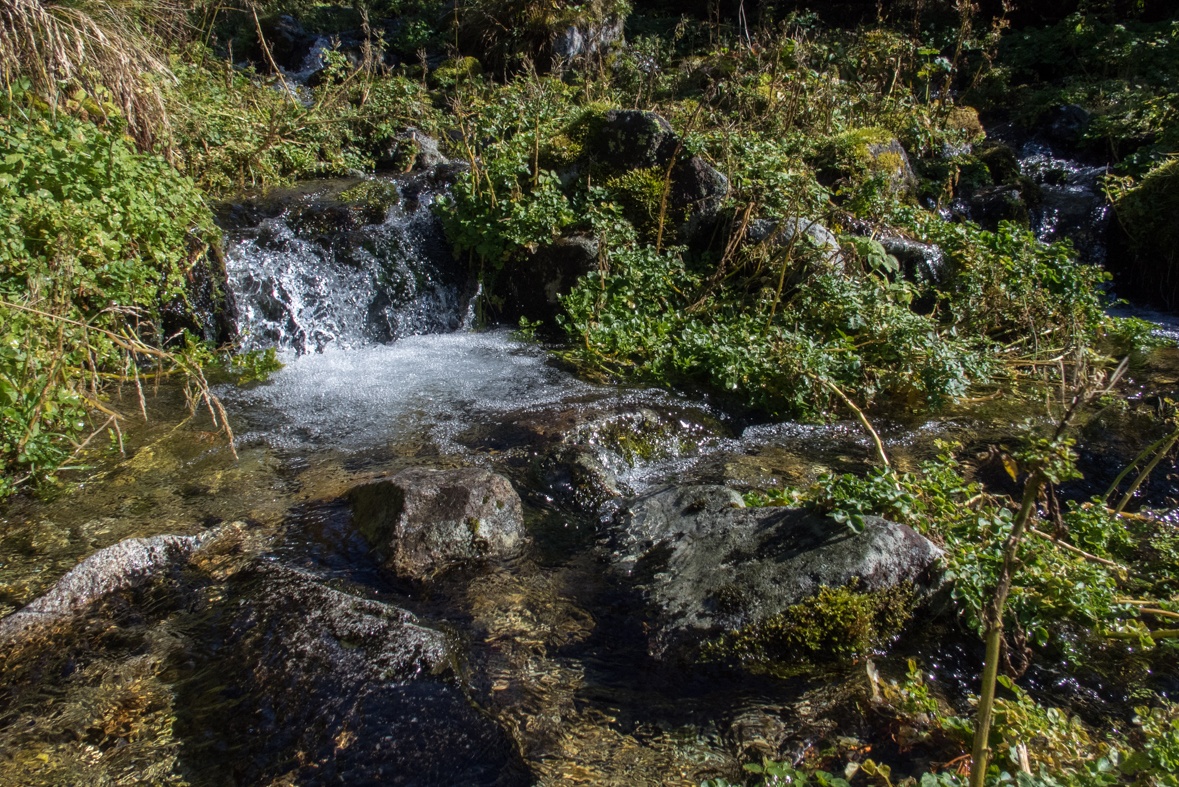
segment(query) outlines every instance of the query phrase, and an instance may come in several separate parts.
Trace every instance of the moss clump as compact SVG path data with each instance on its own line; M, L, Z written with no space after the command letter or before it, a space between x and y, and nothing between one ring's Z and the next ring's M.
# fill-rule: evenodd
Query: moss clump
M720 660L734 657L746 662L772 662L825 655L853 656L879 648L899 633L911 616L914 594L912 583L903 583L891 589L868 592L860 590L853 584L837 588L823 587L814 595L776 615L746 626L705 644L701 654L708 660ZM717 599L719 605L732 606L732 599Z
M952 109L945 123L945 127L949 130L959 132L967 142L977 142L985 138L985 131L979 119L978 113L974 108L966 106L959 106Z
M993 185L1013 184L1019 179L1021 172L1018 159L1014 150L1005 144L997 143L988 143L976 149L976 156L989 170Z
M367 210L378 210L382 212L397 203L400 199L400 195L394 183L388 181L374 180L369 180L341 193L339 198L343 202L350 203Z
M579 113L575 119L563 128L561 132L550 137L541 150L541 168L561 171L573 166L586 158L587 150L600 135L605 123L604 115L611 107L607 104L594 103Z
M909 191L915 184L915 179L904 149L891 131L878 127L869 127L847 131L830 138L821 150L818 161L820 178L832 182L843 176L857 182L873 176L885 176L894 191Z
M483 66L477 58L468 56L446 60L430 74L431 80L436 85L447 87L459 84L466 80L479 76L483 74Z
M633 170L609 179L605 184L606 188L611 191L619 203L623 206L625 215L642 234L655 237L663 195L666 172L657 167ZM667 226L673 226L677 223L674 217L667 215L666 220Z
M1115 204L1116 218L1129 240L1129 250L1136 261L1124 282L1131 290L1128 294L1144 297L1167 308L1173 308L1179 304L1179 186L1179 159L1174 159L1150 172L1137 186L1122 196Z

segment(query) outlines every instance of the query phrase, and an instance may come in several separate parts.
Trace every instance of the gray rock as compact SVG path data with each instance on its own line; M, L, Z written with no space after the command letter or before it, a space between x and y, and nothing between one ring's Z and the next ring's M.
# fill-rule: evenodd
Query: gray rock
M1030 217L1028 205L1024 199L1021 189L1011 186L998 186L981 189L971 197L969 202L970 218L986 230L995 231L1001 221L1015 222L1025 227L1029 225Z
M623 17L608 19L596 24L578 25L571 25L557 35L552 44L553 57L569 60L579 57L597 53L606 49L622 38L625 22Z
M375 159L375 169L380 172L393 170L418 172L449 164L449 160L439 150L439 141L416 129L411 127L377 145L378 153Z
M588 512L596 511L604 503L622 495L616 475L590 449L575 446L541 457L537 463L537 474L543 490L551 498L567 501L575 508Z
M1051 141L1066 145L1072 145L1079 142L1090 121L1090 114L1081 106L1072 104L1054 107L1045 118L1044 134Z
M300 784L384 785L389 784L516 784L529 783L506 734L469 705L453 678L454 653L445 634L425 627L409 611L350 592L347 584L331 588L311 574L276 563L261 562L234 577L227 591L233 602L198 638L220 644L197 669L197 678L185 686L180 701L203 720L206 729L235 751L232 769L242 783L266 783L291 770ZM226 783L225 774L205 773L205 782Z
M700 228L716 218L718 210L729 192L729 182L725 176L701 158L696 155L673 168L669 200L670 216L688 215L687 221L680 229L681 237L691 239Z
M867 144L867 151L874 161L881 165L895 157L899 158L899 163L887 170L892 188L896 191L911 194L915 192L917 185L917 179L904 148L898 140L892 139L885 142L875 142Z
M502 476L477 468L442 470L410 468L389 479L380 479L352 488L346 495L352 507L354 524L386 557L385 565L401 575L418 579L427 579L458 563L488 558L510 556L526 543L521 502L508 480Z
M1010 184L1015 183L1021 175L1019 160L1016 151L1010 146L1004 143L989 140L976 147L976 157L985 164L995 185Z
M241 524L234 523L217 527L195 536L162 535L153 537L128 539L96 552L60 579L47 593L0 621L0 642L9 642L63 622L83 611L86 607L116 592L144 586L182 567L202 552L234 548L241 540Z
M540 248L519 264L504 271L502 290L505 299L500 319L514 324L522 317L554 325L556 315L564 312L559 299L569 293L581 277L598 268L598 241L590 236L570 236L559 239L550 245Z
M605 123L594 143L592 154L595 158L618 169L629 170L668 165L678 146L678 139L668 121L657 113L637 110L610 110L604 115Z
M946 283L948 274L944 254L938 245L925 244L902 236L881 236L879 240L885 251L897 258L906 277L913 280L938 284Z
M805 510L774 507L748 510L735 493L724 487L700 486L659 490L619 504L605 514L614 565L632 577L656 612L649 645L652 654L662 659L692 648L703 639L766 620L817 592L822 587L840 587L855 582L863 591L879 591L910 581L920 590L931 591L937 583L935 564L943 553L939 548L908 527L875 517L865 517L866 528L858 535L833 520Z
M793 216L780 222L771 220L761 219L751 221L746 229L746 242L752 244L767 243L774 247L789 245L793 240L798 254L804 258L809 256L828 268L843 267L844 260L837 237L817 219ZM797 233L802 233L798 240L794 240ZM799 244L804 244L804 248L799 248Z
M315 36L307 34L301 24L290 15L281 15L272 24L263 26L263 31L272 56L277 65L288 70L297 70L310 51L315 41ZM269 69L269 63L265 62L264 66ZM261 59L266 60L264 54Z

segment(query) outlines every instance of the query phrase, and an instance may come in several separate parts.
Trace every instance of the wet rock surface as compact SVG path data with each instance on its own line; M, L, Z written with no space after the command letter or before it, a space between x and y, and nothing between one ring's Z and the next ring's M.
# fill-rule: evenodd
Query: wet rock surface
M221 772L248 783L289 773L302 784L413 785L456 784L500 785L530 783L503 732L469 706L463 694L449 679L453 655L444 634L421 626L415 616L397 607L327 586L312 575L280 565L260 563L234 577L228 592L239 600L225 631L205 632L209 640L223 643L220 654L204 653L208 661L198 660L195 677L183 686L193 715L180 721L206 731L188 744L193 749L234 750L234 755ZM227 714L226 704L238 709Z
M431 204L445 188L434 175L443 165L411 177L323 181L291 189L277 189L219 205L215 212L225 233L226 276L234 297L235 318L245 349L275 346L301 352L320 351L333 344L341 346L388 341L410 335L456 330L465 316L459 306L468 284ZM269 261L265 267L252 264L259 257Z
M686 655L702 638L760 622L807 598L823 587L837 588L854 583L865 592L884 590L908 582L927 592L938 583L936 564L942 550L909 528L875 517L866 517L864 530L857 534L832 520L809 511L776 507L748 509L734 491L721 486L692 486L664 489L619 503L603 517L612 564L636 582L657 614L649 644L652 654L666 659Z
M520 500L509 481L502 476L477 468L442 469L410 468L389 479L381 479L353 488L347 496L353 511L355 526L386 556L386 565L400 575L417 579L427 579L457 564L489 558L503 558L515 554L527 541Z
M111 594L144 586L173 572L180 571L190 560L204 552L232 549L241 539L241 524L219 526L196 536L159 535L147 538L128 539L96 552L59 580L50 591L11 615L0 620L0 642L9 642L32 635L41 630L60 625Z
M518 265L512 266L503 272L503 282L499 286L505 300L499 318L502 322L514 324L522 317L543 322L550 328L556 329L556 315L565 313L559 299L570 292L582 276L598 269L598 242L589 236L571 236L562 238L530 255Z

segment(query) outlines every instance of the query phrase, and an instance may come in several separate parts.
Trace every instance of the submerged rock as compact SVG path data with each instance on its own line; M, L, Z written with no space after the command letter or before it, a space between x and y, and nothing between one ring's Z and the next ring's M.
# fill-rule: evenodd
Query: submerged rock
M300 784L399 785L465 784L480 785L525 784L529 781L505 733L469 705L460 689L449 680L453 655L444 634L424 627L407 611L324 585L312 575L280 565L261 563L235 577L231 591L238 601L227 633L210 634L224 643L203 677L187 687L202 725L236 751L229 768L241 784L292 773Z
M47 593L0 621L0 643L9 642L59 624L80 613L90 605L114 593L144 586L181 568L202 553L232 549L241 541L242 526L239 522L213 528L195 536L162 535L146 538L127 539L97 552L82 562L58 581Z
M938 583L935 565L943 551L910 528L876 517L866 517L864 531L856 533L830 519L805 510L775 507L746 509L740 496L723 486L691 486L665 489L622 502L606 516L613 563L636 582L656 612L656 623L651 627L650 650L655 657L692 656L702 640L763 623L823 590L853 586L857 592L877 592L911 584L918 594L927 593Z
M410 468L389 479L380 479L353 488L347 495L353 511L354 523L367 539L386 554L386 566L401 575L417 579L428 579L457 563L512 555L527 542L520 499L506 478L482 469L468 468L441 470Z

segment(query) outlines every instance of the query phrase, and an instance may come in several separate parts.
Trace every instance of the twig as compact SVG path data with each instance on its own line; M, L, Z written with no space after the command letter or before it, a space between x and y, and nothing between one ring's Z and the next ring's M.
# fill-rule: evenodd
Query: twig
M843 392L831 382L821 378L816 378L822 384L827 387L843 400L854 412L873 440L878 456L885 467L890 469L890 464L882 442L877 432L872 426L861 409Z
M1094 555L1029 526L1028 532L1045 539L1058 546L1087 560L1114 568L1127 573L1131 573L1127 568L1113 561Z

